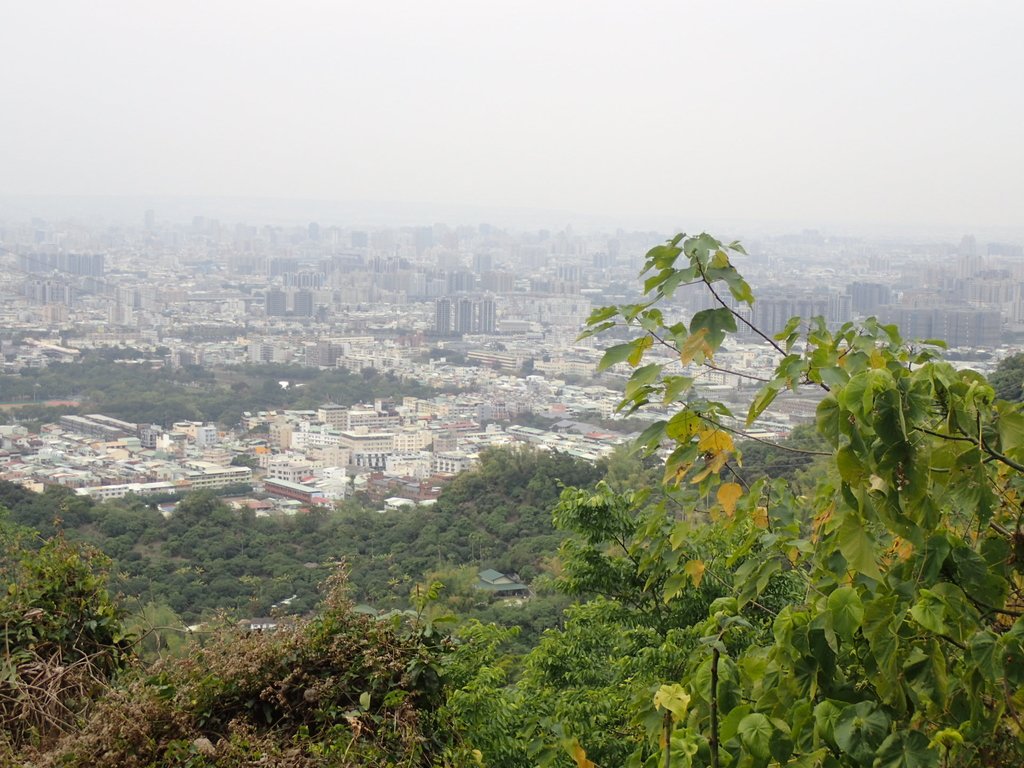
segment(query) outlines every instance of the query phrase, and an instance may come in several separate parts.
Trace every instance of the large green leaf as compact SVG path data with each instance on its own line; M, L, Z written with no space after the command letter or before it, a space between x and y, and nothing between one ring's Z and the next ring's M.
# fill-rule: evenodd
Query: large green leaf
M928 738L918 731L897 731L889 736L881 745L872 768L933 768L939 765L939 754L936 749L930 747Z
M695 412L687 408L684 408L673 415L666 425L665 433L670 439L677 440L690 440L702 423L699 415Z
M767 760L770 756L770 743L774 728L768 717L760 713L751 713L742 718L737 727L737 734L743 747L757 760Z
M827 743L835 744L835 737L834 732L835 726L845 706L840 702L826 699L817 704L814 709L815 730L820 738Z
M739 724L750 712L750 705L742 705L732 709L727 716L722 719L719 729L719 735L720 739L723 744L734 738L737 734Z
M664 583L663 592L663 599L666 604L683 592L691 581L689 575L683 572L678 572L669 576Z
M618 310L616 306L612 305L598 308L593 311L586 321L586 325L595 325L606 321L617 314Z
M637 449L643 449L649 451L654 451L659 446L660 442L665 435L667 422L663 420L659 420L650 425L639 435L634 444Z
M873 401L874 415L873 423L875 431L882 440L893 445L907 442L907 431L899 393L893 389L886 389L877 393Z
M636 348L636 341L626 343L612 346L606 349L598 365L597 370L602 371L612 366L626 361Z
M969 641L969 658L978 668L982 675L989 679L999 679L1003 673L1002 657L1000 652L998 636L990 630L979 630Z
M749 426L761 415L776 398L779 392L779 386L771 382L763 388L751 402L746 419L746 424Z
M1007 411L999 414L997 425L999 433L1001 449L1005 453L1015 455L1019 454L1019 450L1024 444L1024 415L1017 411Z
M876 751L886 737L891 720L873 701L862 701L843 710L834 724L834 738L839 748L859 764L867 766L872 764Z
M865 528L864 524L853 513L847 513L838 531L838 540L839 548L849 567L858 573L863 574L877 580L881 580L882 576L877 563L878 550L874 541Z
M867 471L859 457L850 446L844 446L836 452L836 465L841 478L847 483L851 485L855 485L861 482L867 474Z
M664 386L663 401L666 404L673 403L677 401L683 393L687 391L693 384L693 378L679 375L665 376L663 382Z
M830 394L819 402L816 412L816 421L819 433L834 447L838 446L840 431L840 421L842 417L842 412L835 396Z
M929 590L921 589L919 595L919 599L911 609L911 615L917 623L927 630L939 634L944 634L947 630L944 619L945 613L945 604L939 597Z
M838 634L846 639L850 639L859 628L864 617L864 607L857 590L848 586L836 589L828 596L827 605L832 617L833 627Z
M872 659L876 665L875 686L880 697L890 706L900 712L905 705L905 698L900 679L899 655L900 641L899 628L902 624L905 613L899 609L899 598L894 593L886 596L876 597L866 602L862 627L862 633L868 640Z

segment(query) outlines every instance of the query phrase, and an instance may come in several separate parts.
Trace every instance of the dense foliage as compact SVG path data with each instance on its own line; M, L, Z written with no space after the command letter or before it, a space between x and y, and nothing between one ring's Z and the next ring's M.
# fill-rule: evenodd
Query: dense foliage
M713 357L743 317L732 304L754 299L730 258L743 250L704 236L676 239L649 252L643 303L599 310L590 318L590 333L624 327L635 338L608 348L601 367L625 363L634 368L620 408L628 413L653 401L674 405L674 416L651 425L639 439L640 448L663 459L663 488L651 495L600 486L596 491L567 490L555 510L556 523L576 534L561 547L561 588L589 602L569 608L562 628L549 630L514 677L496 646L452 700L473 705L461 713L487 764L495 766L769 766L909 768L962 765L1017 766L1024 760L1020 711L1024 698L1024 591L1020 499L1024 484L1024 414L975 372L955 370L926 345L903 342L896 328L873 321L830 330L822 320L793 320L778 337L760 336L779 356L776 374L755 397L743 421L722 404L697 397L685 366L724 365ZM738 439L783 388L814 387L821 398L814 435L803 429L776 448ZM686 323L669 321L658 305L687 283L702 285L719 301L716 308L697 313ZM1012 380L1012 362L1001 369Z
M1017 353L1002 360L990 377L990 382L998 398L1012 402L1019 402L1024 399L1024 353Z
M465 764L473 758L443 705L442 665L455 647L423 616L430 594L420 597L415 615L382 622L354 612L345 594L344 573L337 572L314 619L283 623L272 632L249 631L226 622L191 646L189 655L146 668L134 663L130 639L121 637L120 615L105 592L105 574L96 555L55 538L4 562L4 575L12 578L9 596L0 598L5 646L0 694L0 760L6 765L118 768L276 765L303 768L384 765L408 767Z
M715 364L714 355L743 318L731 302L754 303L749 287L731 263L740 245L723 245L709 236L679 236L648 253L643 303L595 311L589 322L591 334L618 326L634 330L634 339L607 349L601 367L624 363L634 368L621 406L629 412L656 400L677 406L674 417L654 423L639 440L649 452L667 448L664 483L689 496L692 508L710 516L721 535L731 539L729 597L715 602L700 625L703 649L679 675L664 679L647 707L663 714L661 726L649 721L649 740L634 753L635 764L682 765L930 766L942 764L1021 764L1020 719L1024 633L1019 497L1024 489L1024 417L1019 406L999 399L983 376L945 364L926 346L903 342L896 328L873 321L830 330L820 318L803 323L796 317L773 339L754 329L779 357L775 375L751 402L745 421L752 424L783 388L814 387L821 392L816 428L829 447L829 463L811 493L799 496L783 483L749 482L730 469L737 458L734 417L723 404L692 396L693 379L673 366ZM690 552L692 535L680 522L666 549L659 538L628 566L641 578L669 565L677 577L672 590L663 588L666 605L697 585L708 564ZM778 609L766 606L772 630L742 647L729 647L730 636L751 632L748 606L762 604L778 573L799 579L799 597ZM719 306L696 313L687 324L667 319L660 306L682 286L697 283L711 292ZM668 350L669 358L651 358L654 349Z
M0 663L0 760L29 744L49 745L61 734L76 727L81 713L130 657L123 621L124 615L106 590L108 561L99 551L75 545L60 536L44 541L7 521L0 507L0 582L6 586L0 593L0 645L4 650Z

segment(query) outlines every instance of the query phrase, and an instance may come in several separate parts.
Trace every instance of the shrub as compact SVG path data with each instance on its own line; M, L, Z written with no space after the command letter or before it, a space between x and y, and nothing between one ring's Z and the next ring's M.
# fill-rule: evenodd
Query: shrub
M124 632L123 615L107 591L109 560L95 549L69 542L60 534L44 541L24 531L4 527L0 529L0 581L8 585L0 595L0 639L5 653L0 661L0 743L14 751L32 743L43 747L77 725L93 698L132 657Z

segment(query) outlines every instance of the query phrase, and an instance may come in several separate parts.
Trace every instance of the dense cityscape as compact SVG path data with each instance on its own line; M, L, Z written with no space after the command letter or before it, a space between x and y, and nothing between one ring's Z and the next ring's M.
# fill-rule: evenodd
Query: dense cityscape
M1 478L39 489L57 483L98 499L252 485L270 500L246 503L291 513L301 504L329 503L361 489L388 505L430 503L446 479L471 466L482 448L521 442L595 461L635 432L636 421L615 423L624 364L598 377L599 344L576 338L593 307L636 300L633 280L646 247L665 235L620 231L607 235L576 235L570 230L511 233L486 225L467 227L436 226L365 231L314 223L302 227L231 225L200 217L185 225L162 222L148 209L137 228L98 228L72 221L6 223L0 232L5 267L0 308L4 373L15 376L56 362L73 364L94 349L131 349L137 356L114 364L168 370L197 368L226 371L245 366L275 365L376 374L437 389L431 397L398 396L342 406L325 400L314 408L244 411L218 423L186 421L160 423L153 413L132 421L80 410L80 391L49 393L46 400L69 411L34 431L17 423L18 407L37 402L39 393L6 404ZM752 308L733 304L754 326L776 334L792 316L823 317L830 327L872 315L898 326L908 339L939 339L958 360L991 371L1024 330L1024 255L1019 244L979 241L967 234L959 243L873 241L807 231L750 242L744 268L759 297ZM747 397L751 383L770 374L774 359L749 328L741 328L735 344L719 353L720 370L689 368L701 388L735 404ZM783 439L794 425L813 417L817 396L795 395L778 400L758 428L767 439ZM714 305L709 293L683 290L678 299L685 316ZM642 415L652 421L664 413L653 406ZM279 387L303 386L281 379Z

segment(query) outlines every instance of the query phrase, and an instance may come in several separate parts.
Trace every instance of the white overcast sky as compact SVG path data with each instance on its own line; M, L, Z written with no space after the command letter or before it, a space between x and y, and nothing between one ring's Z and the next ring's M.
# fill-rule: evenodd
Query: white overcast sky
M647 1L461 0L376 1L132 0L1 0L0 5L0 195L241 196L357 201L400 201L573 211L596 214L909 224L1024 226L1024 4L1015 0L848 0Z

